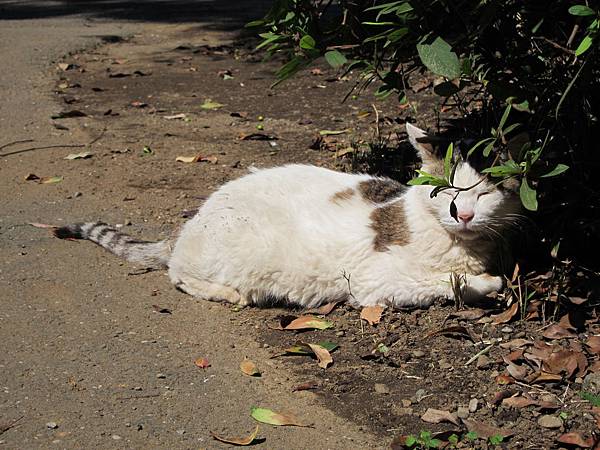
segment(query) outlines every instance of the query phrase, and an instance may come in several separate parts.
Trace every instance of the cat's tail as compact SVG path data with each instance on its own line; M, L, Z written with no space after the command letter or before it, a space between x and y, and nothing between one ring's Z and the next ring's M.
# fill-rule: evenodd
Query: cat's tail
M152 242L135 239L102 222L89 222L87 223L78 223L55 228L53 230L54 235L61 239L87 239L101 246L114 254L146 267L157 268L167 268L171 250L169 241L167 240L156 242Z

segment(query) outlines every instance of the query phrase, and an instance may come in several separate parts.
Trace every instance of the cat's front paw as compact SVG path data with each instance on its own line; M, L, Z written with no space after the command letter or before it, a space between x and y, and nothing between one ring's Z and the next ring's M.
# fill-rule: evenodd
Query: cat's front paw
M466 283L463 292L463 299L466 303L482 299L482 298L491 293L500 291L504 286L504 281L502 277L492 275L484 273L479 275L471 276L467 276Z

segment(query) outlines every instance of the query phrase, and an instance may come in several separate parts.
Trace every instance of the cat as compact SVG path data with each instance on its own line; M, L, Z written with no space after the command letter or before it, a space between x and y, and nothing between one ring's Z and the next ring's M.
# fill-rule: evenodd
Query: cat
M426 307L439 298L453 299L459 294L465 302L476 300L503 288L503 279L497 271L503 231L518 212L520 203L514 190L492 183L465 161L460 161L455 172L454 185L460 187L477 186L465 191L447 190L430 199L432 186L418 185L407 187L391 179L362 174L349 174L309 165L293 165L257 170L224 185L210 196L194 217L185 223L176 239L153 242L137 240L103 223L83 223L59 227L53 231L58 238L88 239L122 257L145 266L167 268L170 279L177 288L196 297L242 305L263 305L274 300L311 309L327 301L346 300L355 307L382 305L394 307ZM443 162L434 151L426 132L408 123L406 127L409 140L423 161L422 170L432 174L443 174ZM451 273L458 274L459 283L451 282ZM456 205L455 215L450 212L452 199Z

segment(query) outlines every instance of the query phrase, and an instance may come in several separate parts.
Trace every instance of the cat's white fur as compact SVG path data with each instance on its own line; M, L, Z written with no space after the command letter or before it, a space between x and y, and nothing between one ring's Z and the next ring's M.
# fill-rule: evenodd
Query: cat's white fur
M306 307L337 299L348 299L354 306L387 305L398 307L429 305L435 298L455 296L449 279L452 272L467 276L461 287L465 300L481 297L502 287L502 278L488 274L498 256L496 245L489 235L499 232L504 216L516 211L517 205L510 195L497 189L464 162L455 173L455 186L466 187L479 183L474 189L460 193L455 201L459 213L474 214L472 221L458 223L450 214L450 204L455 192L444 192L430 199L431 186L412 186L392 202L403 202L407 227L410 237L406 245L391 245L384 251L376 250L373 245L376 235L371 216L375 208L385 206L367 200L360 195L352 195L339 201L331 201L339 192L358 191L360 183L375 178L369 175L341 173L309 165L291 165L257 171L226 184L213 194L200 209L197 215L185 224L175 244L168 262L169 275L173 283L185 292L199 297L242 304L258 304L275 299ZM406 125L410 140L420 153L426 170L439 162L418 140L426 135L418 128Z

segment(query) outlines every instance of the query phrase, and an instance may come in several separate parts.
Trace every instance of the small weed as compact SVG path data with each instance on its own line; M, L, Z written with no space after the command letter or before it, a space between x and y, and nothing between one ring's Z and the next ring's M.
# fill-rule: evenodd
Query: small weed
M592 394L592 393L584 391L581 391L579 394L581 398L589 402L595 407L600 407L600 396Z

